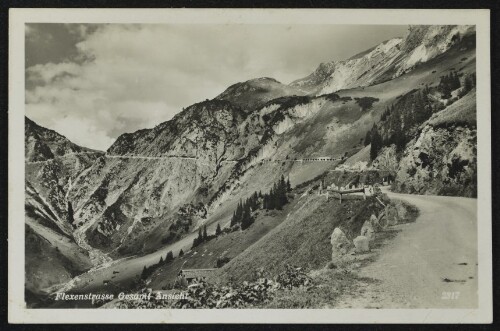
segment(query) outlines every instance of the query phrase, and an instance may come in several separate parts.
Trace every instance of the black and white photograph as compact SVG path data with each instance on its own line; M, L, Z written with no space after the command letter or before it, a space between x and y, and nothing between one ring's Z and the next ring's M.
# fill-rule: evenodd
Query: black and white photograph
M64 319L64 308L80 313L97 310L105 314L134 314L133 309L168 313L167 323L183 308L183 313L221 309L251 309L249 316L272 309L306 315L312 312L341 319L334 311L366 311L377 321L377 312L400 308L395 320L404 321L406 310L435 312L429 320L443 318L442 310L461 318L491 318L491 233L489 105L489 45L480 44L479 34L489 32L489 13L471 10L448 16L429 12L429 23L420 15L371 13L379 18L361 22L363 15L324 10L315 23L310 12L300 20L301 11L274 10L260 22L250 20L252 10L205 11L210 20L198 19L203 10L167 10L163 20L160 12L149 21L129 10L129 19L73 19L60 9L52 22L49 13L36 13L33 20L20 9L10 44L23 50L15 61L16 108L8 107L18 126L15 156L9 156L10 166L25 172L14 179L19 198L9 216L9 244L16 245L16 277L16 309Z

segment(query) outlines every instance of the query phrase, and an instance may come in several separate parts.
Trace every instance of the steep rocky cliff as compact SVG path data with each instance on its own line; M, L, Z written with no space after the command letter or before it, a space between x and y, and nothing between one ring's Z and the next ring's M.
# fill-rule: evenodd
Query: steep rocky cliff
M476 103L475 90L472 90L464 97L442 111L435 114L421 126L420 134L409 143L400 162L396 178L396 188L402 192L422 194L452 195L472 197L477 197L477 141L476 118Z
M235 164L260 142L257 137L260 130L252 120L248 118L241 108L223 100L210 100L191 106L170 121L163 123L151 130L141 130L131 134L124 134L109 148L105 156L89 168L85 177L81 177L76 185L82 189L73 192L70 198L76 201L75 219L78 225L84 227L91 244L107 251L119 248L118 254L134 253L154 249L168 238L174 239L202 221L205 215L179 215L179 209L190 205L201 206L205 210L213 196L223 185L234 169Z

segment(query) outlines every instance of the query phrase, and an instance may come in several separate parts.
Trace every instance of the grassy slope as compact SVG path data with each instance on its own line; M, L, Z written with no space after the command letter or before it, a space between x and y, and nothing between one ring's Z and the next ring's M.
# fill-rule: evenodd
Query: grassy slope
M356 153L347 159L344 163L345 164L349 166L351 166L357 163L358 162L367 162L367 164L370 160L370 145L367 145Z
M238 281L252 279L256 269L263 268L271 274L278 272L287 264L297 265L309 270L320 268L331 260L331 250L330 237L335 227L341 227L351 239L358 235L362 225L377 208L376 204L370 199L366 201L362 200L347 200L340 204L338 200L334 199L327 201L325 197L314 193L299 198L293 209L288 214L285 221L256 243L230 262L220 270L221 279Z
M463 97L452 104L443 110L435 114L428 120L428 124L435 126L441 126L451 124L466 124L476 126L476 91L477 90L473 89Z
M152 282L148 286L154 289L160 289L165 286L174 281L177 274L182 268L188 269L193 268L197 269L202 268L214 268L218 257L226 256L232 259L237 256L271 231L285 219L288 211L295 206L296 201L292 201L281 211L268 211L260 210L254 215L256 220L251 227L243 231L237 231L221 235L188 251L183 257L179 257L167 265L158 269L151 278Z
M315 193L302 194L318 183L314 182L293 191L295 198L289 203L283 211L259 211L256 216L256 221L249 229L222 235L189 251L182 257L157 270L151 278L151 283L147 286L155 289L159 289L173 282L178 272L183 268L214 268L217 258L221 256L231 257L231 261L214 274L213 279L221 282L238 281L253 279L256 271L263 266L271 274L278 272L288 263L301 266L307 269L316 269L326 264L331 258L330 236L336 226L340 226L351 239L358 235L363 223L379 206L370 199L365 201L356 199L347 200L341 205L337 199L326 200L325 196L319 196Z

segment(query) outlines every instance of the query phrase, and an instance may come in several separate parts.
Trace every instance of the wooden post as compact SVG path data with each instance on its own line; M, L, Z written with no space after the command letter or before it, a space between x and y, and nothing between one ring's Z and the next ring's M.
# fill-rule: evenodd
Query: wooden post
M340 205L342 202L342 193L338 193L340 194Z
M366 199L366 197L365 188L363 188L363 195L365 201Z

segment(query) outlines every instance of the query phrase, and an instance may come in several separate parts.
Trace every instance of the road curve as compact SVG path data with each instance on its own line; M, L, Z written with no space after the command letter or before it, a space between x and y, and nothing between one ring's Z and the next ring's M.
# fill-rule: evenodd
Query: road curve
M362 290L343 300L343 306L358 308L477 308L477 274L478 270L477 233L477 200L471 198L400 194L385 191L391 199L400 199L416 206L421 212L415 223L397 225L393 228L399 233L380 250L377 260L360 269L360 276L370 280L361 285Z

